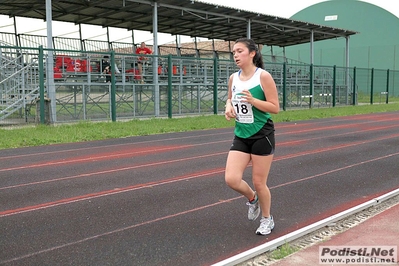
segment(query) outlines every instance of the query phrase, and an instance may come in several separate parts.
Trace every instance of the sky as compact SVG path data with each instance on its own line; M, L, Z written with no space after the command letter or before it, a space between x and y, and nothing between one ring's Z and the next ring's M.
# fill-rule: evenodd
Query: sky
M290 17L301 10L312 5L326 1L314 0L249 0L234 1L230 0L201 0L210 3L214 3L226 6L231 6L245 10L257 12L262 9L262 13L269 15L273 15L285 18L289 18ZM389 11L398 17L399 17L399 11L397 7L397 0L361 0L364 2L370 3L376 5Z
M307 7L324 1L326 0L247 0L200 0L207 3L226 6L244 10L258 12L261 10L263 14L272 15L284 18L288 18ZM46 35L46 22L40 20L24 18L17 18L17 29L19 34ZM78 30L78 26L69 23L61 22L53 22L53 36L73 38L79 38ZM82 35L83 39L106 40L106 29L98 26L82 25ZM361 0L364 2L370 3L385 9L399 18L399 10L396 6L397 0ZM122 29L112 28L110 31L110 40L120 42L132 42L132 32ZM13 20L6 16L0 15L0 32L14 32ZM135 44L144 41L151 44L153 38L151 33L134 30L134 34ZM175 42L175 37L168 34L158 34L158 44L172 43ZM188 37L182 37L182 42L191 41L192 39Z

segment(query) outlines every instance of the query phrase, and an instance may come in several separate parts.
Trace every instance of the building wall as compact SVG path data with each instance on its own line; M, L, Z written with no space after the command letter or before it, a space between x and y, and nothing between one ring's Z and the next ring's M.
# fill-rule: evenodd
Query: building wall
M374 5L360 1L354 0L333 0L316 4L308 7L300 11L291 17L292 19L310 22L312 23L345 29L353 30L360 33L350 37L349 45L350 63L350 67L365 68L388 69L399 70L399 18L386 10ZM316 42L314 44L314 64L319 65L330 65L345 66L345 44L346 42L344 38ZM308 44L286 47L285 55L289 59L297 60L306 63L310 63L310 45ZM273 48L274 53L278 55L282 54L282 48ZM336 16L336 19L326 20L326 16Z

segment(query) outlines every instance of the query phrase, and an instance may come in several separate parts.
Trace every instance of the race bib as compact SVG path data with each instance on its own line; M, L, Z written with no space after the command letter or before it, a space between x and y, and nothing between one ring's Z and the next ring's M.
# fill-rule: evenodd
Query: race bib
M240 96L238 95L233 99L232 100L232 104L236 114L236 121L242 123L252 123L254 122L254 118L252 110L252 104L242 101Z

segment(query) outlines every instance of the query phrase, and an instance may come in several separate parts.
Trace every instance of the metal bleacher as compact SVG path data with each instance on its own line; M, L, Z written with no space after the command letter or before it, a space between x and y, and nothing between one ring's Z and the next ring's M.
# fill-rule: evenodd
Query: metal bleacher
M110 57L112 53L115 65L110 67L116 71L114 76L118 118L130 118L140 116L154 116L155 98L160 98L160 115L166 115L170 109L167 104L169 81L172 85L172 107L174 114L180 115L213 111L214 80L215 76L214 70L217 66L218 105L223 106L227 95L228 77L238 69L231 59L230 42L223 48L216 51L211 49L209 43L201 47L188 46L162 45L158 47L158 55L148 55L146 62L143 66L143 83L137 68L138 57L135 53L135 45L131 43L111 42L96 40L82 40L73 38L53 37L52 57L49 56L49 50L45 50L43 61L46 73L49 58L53 58L53 70L56 99L57 122L104 119L110 119L111 84L109 78L103 71L105 58L110 65ZM0 33L1 40L0 47L0 121L10 117L22 119L26 121L34 114L30 111L39 95L38 46L45 47L46 37L36 35ZM311 85L310 66L299 62L287 62L287 58L275 56L264 56L265 67L273 76L279 91L281 103L283 100L282 87L286 93L287 107L299 108L309 106L329 106L332 102L332 68L319 67L313 70L313 81ZM337 102L348 103L347 70L343 69L337 72ZM286 66L285 75L285 85L283 81L284 65ZM219 58L215 66L214 57ZM45 78L45 92L48 85ZM153 79L157 77L156 85Z
M26 117L26 112L29 112L31 104L38 97L39 91L39 80L37 58L36 56L29 56L17 49L11 48L5 48L8 43L1 42L0 45L0 118L4 119L18 112L18 117Z
M183 47L178 48L174 45L162 45L158 47L158 55L149 55L146 62L143 66L143 83L137 69L138 57L135 53L135 45L131 43L115 42L109 42L98 40L82 40L74 38L53 37L52 57L49 57L49 51L45 49L47 40L45 36L21 34L0 33L1 39L10 41L0 44L2 48L0 93L2 101L0 112L0 121L11 118L28 121L33 116L38 114L34 104L39 95L38 50L39 45L44 47L44 74L48 73L47 68L49 58L53 58L53 70L56 99L57 121L76 121L90 119L110 119L110 105L111 84L109 78L103 71L105 56L109 65L111 52L114 56L115 66L110 66L119 69L115 74L116 96L118 117L154 116L154 98L159 96L161 116L167 114L168 110L165 101L168 97L168 85L172 81L173 91L171 95L173 100L172 107L174 113L179 114L207 112L213 112L214 76L214 56L219 57L218 76L219 102L224 101L227 94L227 80L236 67L230 60L231 54L228 47L215 52L209 42L205 48ZM48 85L46 77L44 77L45 92ZM157 85L154 85L154 76L157 76ZM160 95L155 95L157 89ZM172 68L168 70L170 62ZM154 48L149 45L150 50Z
M70 112L70 104L72 100L84 96L90 98L95 105L100 106L100 102L109 96L109 86L106 82L106 76L102 73L104 53L114 49L118 54L115 59L115 63L121 69L116 75L116 82L125 84L138 82L139 77L136 69L137 59L134 55L134 45L130 43L122 43L116 42L110 43L97 40L84 40L60 37L53 37L54 49L54 77L57 93L57 105L68 114L77 119L82 119L76 112ZM31 109L39 95L38 52L37 48L41 45L45 46L47 36L42 36L23 34L0 33L0 121L23 120L27 122ZM151 62L144 67L144 72L147 82L151 82L152 72ZM164 64L159 71L161 71L160 76L166 73ZM92 92L84 91L88 89Z

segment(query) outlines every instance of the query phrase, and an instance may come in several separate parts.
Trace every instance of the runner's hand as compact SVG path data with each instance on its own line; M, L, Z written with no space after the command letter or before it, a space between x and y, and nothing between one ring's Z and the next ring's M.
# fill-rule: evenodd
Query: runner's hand
M231 104L227 104L229 105L226 105L225 110L225 117L228 121L232 118L235 118L236 116L233 106Z
M245 95L241 97L243 98L242 99L246 102L251 103L249 104L254 104L252 103L256 100L255 99L252 95L248 90L244 90L241 92Z

